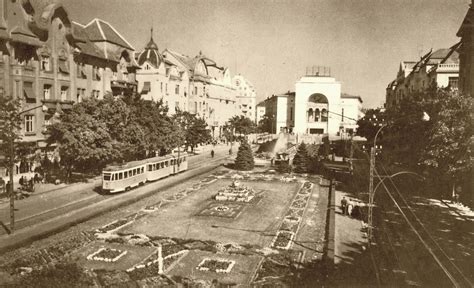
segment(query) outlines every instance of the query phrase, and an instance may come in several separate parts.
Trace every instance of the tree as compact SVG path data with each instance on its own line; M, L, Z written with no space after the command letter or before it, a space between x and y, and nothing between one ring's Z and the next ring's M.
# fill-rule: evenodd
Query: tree
M247 141L242 141L238 151L237 156L235 162L235 167L237 170L241 170L245 171L252 170L254 167L254 160L252 151L250 146Z
M470 171L472 171L471 150L473 130L473 124L472 113L474 100L471 96L462 94L447 88L431 87L424 91L412 93L396 108L387 110L387 118L391 125L387 127L384 136L386 134L384 150L388 150L394 161L402 163L414 169L423 171L435 188L446 191L448 187L453 187L457 183L468 181ZM425 113L430 117L430 121L423 121L421 116Z
M45 287L49 288L72 287L86 287L93 286L94 282L88 274L80 267L75 263L58 263L53 266L45 267L41 269L36 269L18 280L17 287Z
M4 157L4 163L5 168L11 169L11 165L18 159L14 156L17 155L14 143L16 141L20 138L17 133L21 128L22 119L20 114L21 110L21 104L20 100L16 99L0 94L0 148ZM11 151L12 145L14 150L15 151Z
M108 132L107 125L96 118L97 114L96 109L91 108L96 105L98 100L91 98L84 101L73 106L73 110L68 113L60 116L60 122L55 123L48 127L49 135L47 141L49 145L57 142L62 165L66 168L66 180L70 178L73 168L85 172L95 168L96 171L100 171L105 165L115 160L120 159L121 155L116 143L112 138Z
M304 142L302 142L298 147L297 151L293 159L293 161L294 171L298 173L307 173L308 171L309 163L309 158L307 148Z
M386 123L385 119L386 117L385 113L381 111L382 110L378 109L368 109L365 113L364 117L360 118L357 122L358 127L356 133L356 135L366 138L369 143L372 143L376 134L378 130L382 124Z
M183 134L182 137L184 137L181 143L186 144L186 149L189 145L192 150L199 144L209 142L212 138L211 133L209 129L207 129L207 123L201 118L195 117L197 116L186 111L179 111L174 115L174 119L180 127Z
M274 133L273 130L277 127L274 127L274 115L266 114L265 114L263 118L259 121L258 126L258 131L262 133L266 132L269 133Z
M229 124L230 127L234 130L236 134L240 134L247 135L253 133L255 130L255 124L252 120L247 117L243 116L236 116L238 115L234 116L228 120Z

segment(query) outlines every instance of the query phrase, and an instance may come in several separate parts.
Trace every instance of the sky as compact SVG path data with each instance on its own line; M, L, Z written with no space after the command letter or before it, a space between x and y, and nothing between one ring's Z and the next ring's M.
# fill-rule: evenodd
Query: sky
M74 21L86 24L95 18L103 19L113 25L137 51L141 51L150 39L150 27L154 28L153 36L161 52L167 48L193 57L200 52L217 62L219 66L229 67L232 75L241 74L254 84L258 102L271 95L294 90L295 82L306 73L306 66L330 66L332 76L342 83L342 92L363 97L364 107L371 108L383 105L385 98L385 89L389 82L395 79L401 60L416 60L431 49L448 48L460 41L456 34L472 0L227 0L62 0L70 18Z

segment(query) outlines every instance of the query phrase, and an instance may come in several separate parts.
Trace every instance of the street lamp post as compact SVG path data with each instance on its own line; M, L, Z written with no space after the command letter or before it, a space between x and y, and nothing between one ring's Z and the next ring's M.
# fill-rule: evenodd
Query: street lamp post
M374 178L375 165L377 144L377 138L382 129L390 125L388 124L382 124L376 133L373 141L373 145L370 151L370 157L369 180L369 189L368 224L368 235L369 247L372 238L373 222L373 215L374 197L375 191L373 186ZM425 112L423 112L422 121L429 121L430 119L429 115ZM400 118L394 121L394 122L401 119L414 117L418 115L412 115L406 117Z
M14 212L14 202L15 198L14 191L14 177L15 163L14 159L15 155L14 149L15 151L14 144L14 137L11 137L10 142L10 164L9 162L10 170L10 189L9 193L10 203L10 233L13 234L14 232L15 217ZM49 109L43 104L38 106L27 109L18 113L18 117L19 116L27 112L40 108L42 108L43 111L47 111Z

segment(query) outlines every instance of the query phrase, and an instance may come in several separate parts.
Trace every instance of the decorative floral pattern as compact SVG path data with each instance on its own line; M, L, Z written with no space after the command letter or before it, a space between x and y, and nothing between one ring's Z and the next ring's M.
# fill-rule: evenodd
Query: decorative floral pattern
M115 262L121 258L123 256L127 254L127 251L117 250L119 249L107 248L100 248L100 249L93 253L87 256L87 259L90 260L100 261L109 262Z
M216 259L204 258L197 267L198 270L205 271L220 273L229 273L232 269L235 264L235 261L231 260L221 259Z

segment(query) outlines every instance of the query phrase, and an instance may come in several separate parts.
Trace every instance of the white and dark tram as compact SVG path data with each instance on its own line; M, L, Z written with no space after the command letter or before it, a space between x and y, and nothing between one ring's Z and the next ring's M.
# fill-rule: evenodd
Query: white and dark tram
M188 157L187 153L181 153L178 157L178 153L143 160L130 162L120 165L107 166L103 171L102 189L104 192L113 193L130 190L135 187L145 184L146 182L153 181L184 171L188 169Z

